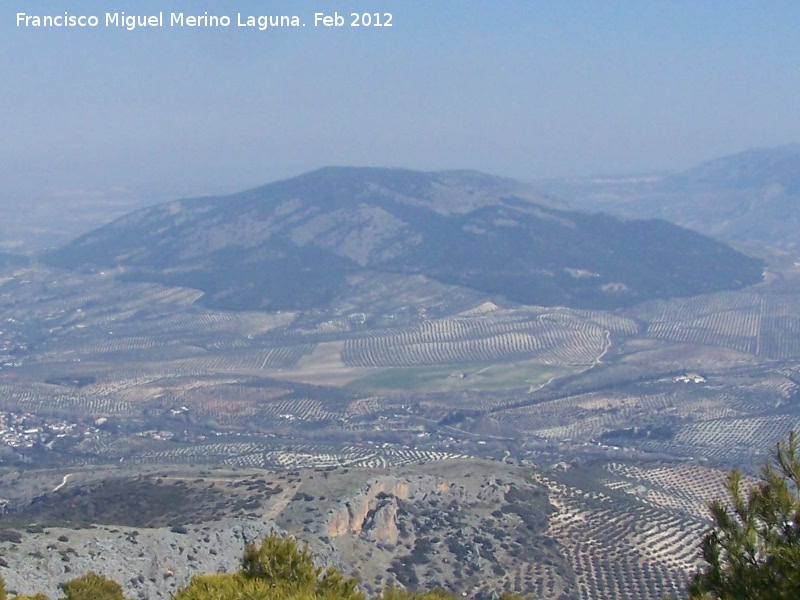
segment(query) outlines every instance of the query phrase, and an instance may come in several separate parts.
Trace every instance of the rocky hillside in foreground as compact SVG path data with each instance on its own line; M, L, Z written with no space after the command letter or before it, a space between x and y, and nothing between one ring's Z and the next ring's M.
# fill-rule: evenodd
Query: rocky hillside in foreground
M688 467L704 484L687 486L683 465L661 464L639 467L616 463L589 465L558 464L549 469L484 460L460 459L387 469L328 468L280 472L167 467L147 470L74 471L66 483L53 472L41 472L46 491L26 500L14 497L7 513L0 518L0 573L10 589L22 593L43 591L56 598L58 584L93 570L122 584L130 598L169 599L193 574L236 571L246 542L256 542L272 531L285 531L307 542L322 565L331 565L358 579L370 598L393 583L420 590L441 587L458 596L487 600L500 590L548 600L593 600L610 597L622 600L649 600L680 592L697 564L699 542L708 525L702 508L710 489L723 492L723 473L695 465ZM12 481L14 475L6 474L1 483Z
M521 184L473 172L424 173L397 169L328 168L230 196L178 201L139 211L83 236L42 258L49 264L72 269L122 267L127 278L201 289L205 305L228 309L299 309L321 307L348 293L348 277L365 272L417 275L495 295L525 304L612 308L650 299L683 296L743 287L761 280L762 264L720 243L662 221L639 221L575 212Z

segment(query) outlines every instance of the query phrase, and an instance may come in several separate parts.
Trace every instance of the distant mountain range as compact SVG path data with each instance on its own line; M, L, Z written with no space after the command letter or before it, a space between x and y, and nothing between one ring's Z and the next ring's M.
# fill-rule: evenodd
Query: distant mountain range
M326 168L229 196L177 201L141 210L80 237L64 247L41 257L49 264L73 269L122 267L125 277L201 289L207 305L229 309L296 309L320 307L347 293L348 276L363 271L418 275L528 304L608 309L645 300L740 288L761 280L763 263L697 233L659 220L631 220L570 210L562 203L520 183L474 172L419 172L397 169L357 168Z
M707 162L689 170L675 174L632 177L595 177L543 182L539 184L581 209L607 211L638 218L661 218L721 239L754 242L790 251L800 250L800 144L776 148L751 150Z

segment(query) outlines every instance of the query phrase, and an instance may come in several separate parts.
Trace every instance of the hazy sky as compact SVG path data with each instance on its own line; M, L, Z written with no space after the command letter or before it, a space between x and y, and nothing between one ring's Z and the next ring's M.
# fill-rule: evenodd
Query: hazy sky
M0 61L1 176L8 194L23 195L81 190L88 194L127 193L155 197L236 190L326 165L385 165L424 169L469 168L530 180L556 176L677 169L752 147L781 145L800 141L800 1L581 1L361 0L263 0L9 1L0 8ZM228 15L233 21L228 28L143 28L132 31L104 26L106 11L134 14L174 13ZM94 28L17 28L17 14L58 15L98 15L101 25ZM299 15L306 27L262 30L236 27L237 13ZM349 12L392 12L392 28L350 28ZM345 15L344 28L314 27L314 12Z

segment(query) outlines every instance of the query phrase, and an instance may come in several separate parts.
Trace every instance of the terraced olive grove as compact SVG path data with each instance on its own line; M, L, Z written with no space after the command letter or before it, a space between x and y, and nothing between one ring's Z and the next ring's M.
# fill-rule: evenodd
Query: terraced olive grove
M699 562L696 540L710 524L701 509L706 498L722 492L724 473L734 464L752 473L764 459L764 449L800 424L800 350L794 314L800 311L796 267L787 267L772 280L751 288L669 300L654 300L612 310L528 306L415 274L369 273L349 278L350 294L321 309L236 311L208 308L198 290L125 280L120 270L71 272L32 263L3 267L0 288L0 496L5 501L0 530L12 532L0 545L0 556L11 565L30 559L36 568L65 579L82 563L68 548L91 560L89 533L78 534L58 505L96 506L76 499L102 495L102 482L148 474L143 490L162 487L196 500L192 509L151 522L94 522L112 542L143 552L130 538L164 553L159 536L184 549L179 568L188 578L193 569L217 570L221 563L197 559L206 537L232 543L220 529L269 523L302 537L350 572L357 568L368 593L396 583L434 587L449 581L462 582L451 592L480 596L498 590L552 599L614 597L643 600L680 592ZM411 498L398 490L380 497L362 488L367 479L397 476L411 481L422 472L448 485ZM125 587L165 599L177 591L177 579L159 565L147 565L145 580ZM332 537L330 516L365 496L372 520ZM439 516L457 506L467 513L442 521ZM70 538L58 544L37 528ZM181 536L194 536L196 551L189 551Z

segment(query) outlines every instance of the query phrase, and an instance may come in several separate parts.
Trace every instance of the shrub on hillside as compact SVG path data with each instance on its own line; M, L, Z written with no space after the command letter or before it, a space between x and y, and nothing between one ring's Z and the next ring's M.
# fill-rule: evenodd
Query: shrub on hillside
M241 571L229 574L194 576L189 585L175 595L174 600L237 600L243 598L255 600L279 600L364 600L364 596L357 588L357 580L345 576L332 567L324 570L314 564L313 557L307 547L300 548L294 538L272 533L258 545L250 544L245 549Z

